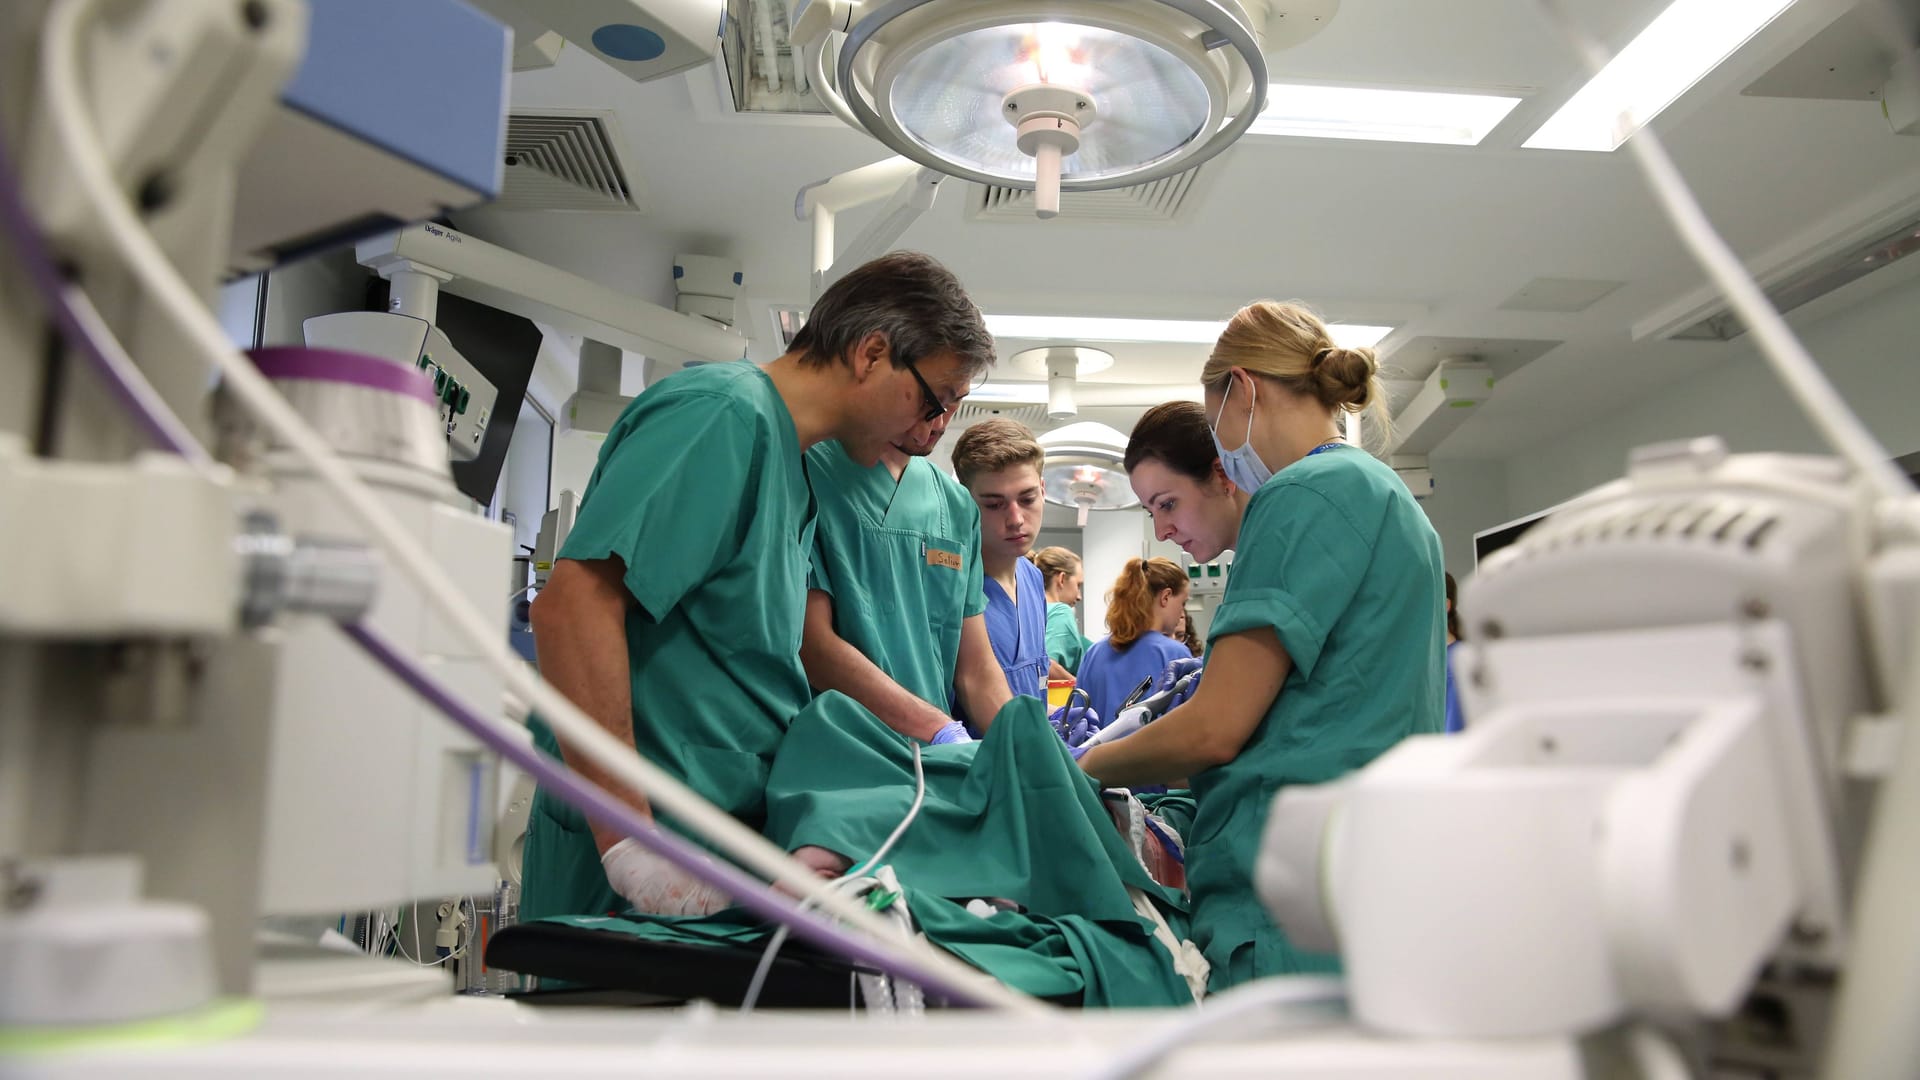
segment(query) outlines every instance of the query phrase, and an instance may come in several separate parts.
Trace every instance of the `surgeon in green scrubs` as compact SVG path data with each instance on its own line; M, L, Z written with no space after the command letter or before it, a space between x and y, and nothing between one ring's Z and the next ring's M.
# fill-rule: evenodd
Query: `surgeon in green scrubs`
M895 732L933 744L971 741L966 729L949 714L949 702L957 698L969 715L992 717L1012 697L986 631L978 509L965 489L927 461L953 415L945 413L883 449L879 465L861 465L838 442L823 442L806 452L807 469L816 495L818 514L801 658L811 685L818 691L838 690L863 705Z
M1084 581L1084 568L1079 556L1065 547L1053 546L1028 553L1028 557L1039 568L1043 576L1047 600L1046 637L1047 651L1054 666L1049 672L1049 678L1077 678L1081 660L1091 643L1081 634L1073 606L1081 600Z
M816 511L802 456L812 445L835 439L855 462L875 464L886 449L953 409L993 358L993 344L977 309L951 273L927 256L896 252L855 269L822 294L789 352L764 366L745 362L699 366L675 374L638 396L609 433L576 523L531 614L542 673L604 728L750 827L762 825L769 764L789 723L812 698L799 660ZM633 909L662 914L704 914L731 901L598 822L590 822L542 789L535 799L524 856L522 918ZM650 814L648 802L536 725L536 740L588 777Z
M1160 406L1141 418L1125 455L1130 483L1154 517L1159 539L1176 541L1200 562L1231 546L1236 553L1225 596L1212 621L1205 674L1193 696L1149 726L1083 753L1080 766L1106 786L1169 783L1189 776L1197 804L1186 851L1195 939L1211 964L1210 988L1216 991L1268 975L1338 970L1338 958L1298 951L1269 919L1254 890L1253 871L1265 820L1281 786L1329 781L1364 765L1410 734L1439 732L1443 725L1444 608L1441 545L1423 513L1390 467L1340 437L1341 414L1382 409L1384 399L1372 350L1337 347L1318 318L1298 305L1263 302L1239 311L1220 337L1203 372L1205 414L1182 402Z

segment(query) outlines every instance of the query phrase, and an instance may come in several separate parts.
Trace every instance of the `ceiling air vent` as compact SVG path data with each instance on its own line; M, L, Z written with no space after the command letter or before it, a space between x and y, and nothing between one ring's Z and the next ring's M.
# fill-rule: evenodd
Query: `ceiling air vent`
M1187 216L1204 186L1200 178L1205 166L1199 167L1145 184L1100 191L1063 191L1061 197L1060 219L1083 222L1133 224L1182 221ZM1035 222L1034 194L1031 190L972 184L967 216L976 221Z
M1032 427L1046 422L1046 405L1005 402L980 402L964 401L958 408L952 422L953 427L962 427L977 421L993 418L1012 420Z
M620 212L643 212L643 191L618 142L611 112L545 110L540 113L513 113L508 116L503 194L490 205L494 209Z

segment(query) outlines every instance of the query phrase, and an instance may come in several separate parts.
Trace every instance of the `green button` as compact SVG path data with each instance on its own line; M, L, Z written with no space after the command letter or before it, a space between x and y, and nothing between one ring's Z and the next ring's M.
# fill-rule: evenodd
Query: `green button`
M459 391L456 409L456 413L463 414L467 413L471 398L471 394L469 390L463 387Z

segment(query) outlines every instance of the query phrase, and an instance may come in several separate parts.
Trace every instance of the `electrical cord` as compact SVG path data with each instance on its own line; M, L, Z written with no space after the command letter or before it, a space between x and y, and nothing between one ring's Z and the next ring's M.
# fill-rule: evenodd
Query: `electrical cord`
M118 188L86 121L76 55L80 26L99 0L60 0L49 10L43 31L40 80L55 137L66 154L76 182L101 225L101 236L183 334L217 365L232 395L302 458L424 596L517 695L530 702L562 739L632 788L644 792L665 811L720 850L864 930L884 959L881 965L920 978L930 971L939 973L931 982L960 989L959 999L1033 1013L1045 1006L920 943L889 940L885 922L829 891L800 864L607 733L550 685L535 677L494 636L486 621L411 541L396 519L230 342L139 221ZM683 850L662 850L659 829L641 829L635 837L697 877L718 885L704 860ZM507 722L481 717L482 726L505 728ZM809 937L822 932L809 925Z
M1194 1014L1173 1024L1106 1065L1089 1074L1088 1080L1132 1080L1145 1075L1178 1047L1231 1022L1262 1011L1292 1006L1330 1006L1345 1000L1345 987L1342 979L1320 976L1284 976L1252 982L1206 999L1196 1007ZM1293 1026L1322 1026L1333 1021L1333 1014L1316 1012L1308 1016L1295 1016Z
M925 792L924 768L919 740L912 740L916 793L907 813L871 856L829 884L829 888L845 888L850 883L872 880L864 876L868 870L877 868L916 818L923 804ZM750 1013L757 1003L778 953L788 938L789 928L783 924L774 934L762 956L740 1007L742 1014ZM803 901L798 910L808 910L808 903Z

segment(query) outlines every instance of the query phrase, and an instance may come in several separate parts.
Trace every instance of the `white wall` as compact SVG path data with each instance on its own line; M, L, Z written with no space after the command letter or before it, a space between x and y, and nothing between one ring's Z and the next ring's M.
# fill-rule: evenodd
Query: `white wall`
M1733 451L1828 452L1747 337L1730 344L1702 344L1700 348L1725 350L1729 357L1722 363L1670 387L1640 405L1569 430L1567 436L1514 456L1507 462L1507 502L1511 518L1542 509L1623 474L1630 449L1648 443L1710 434L1722 436ZM1920 281L1908 281L1797 330L1843 397L1895 457L1920 449L1920 286ZM1570 422L1577 416L1578 403L1565 403Z
M1145 512L1137 510L1091 511L1083 531L1082 553L1085 578L1082 605L1084 635L1093 641L1107 636L1106 617L1106 595L1129 559L1141 557L1145 546L1144 528Z
M1420 503L1442 542L1446 569L1461 580L1471 573L1474 564L1472 540L1474 533L1509 520L1507 489L1507 464L1499 461L1441 461L1431 462L1434 479L1434 492Z

